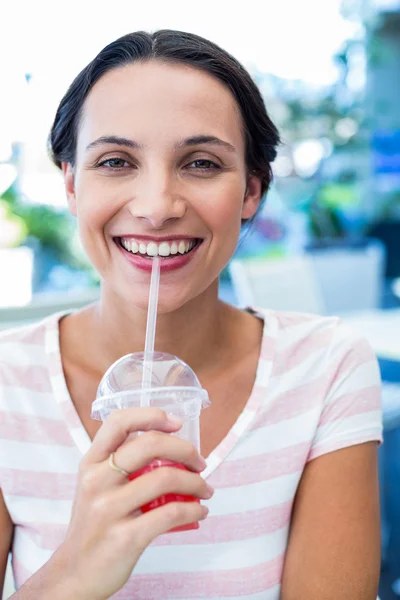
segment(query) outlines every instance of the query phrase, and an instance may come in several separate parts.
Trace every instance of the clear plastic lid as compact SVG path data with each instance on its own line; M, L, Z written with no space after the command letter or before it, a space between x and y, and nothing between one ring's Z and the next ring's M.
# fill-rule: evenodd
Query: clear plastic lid
M129 354L116 361L106 372L102 378L98 387L96 399L92 406L92 418L102 419L115 409L140 405L140 398L146 396L148 405L160 406L166 409L173 404L185 405L185 413L195 414L210 405L207 391L203 389L195 373L184 361L168 353L154 352L151 361L145 361L143 352ZM148 368L151 374L149 388L142 389L143 368Z
M190 387L201 388L200 382L192 369L180 359L170 354L166 353L156 352L152 353L152 360L144 361L144 352L127 354L110 366L102 378L97 391L97 397L107 396L113 394L124 391L132 391L137 389L141 389L143 373L145 366L151 371L151 382L150 387L154 388L165 387Z

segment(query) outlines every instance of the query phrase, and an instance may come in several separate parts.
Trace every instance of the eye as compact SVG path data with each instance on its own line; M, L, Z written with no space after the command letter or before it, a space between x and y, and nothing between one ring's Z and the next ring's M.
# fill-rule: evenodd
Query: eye
M127 166L132 166L127 161L122 158L118 157L113 157L115 158L109 158L102 161L96 166L100 167L104 167L108 168L112 170L120 170L126 167Z
M192 168L202 170L209 170L220 169L219 165L209 160L205 159L197 159L191 163L189 163L188 168Z

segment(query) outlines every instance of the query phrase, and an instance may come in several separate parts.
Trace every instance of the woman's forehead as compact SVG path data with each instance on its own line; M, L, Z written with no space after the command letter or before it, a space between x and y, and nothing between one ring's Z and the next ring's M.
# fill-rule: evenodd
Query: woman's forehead
M178 64L168 64L157 61L152 61L145 63L134 63L108 72L94 85L85 102L80 127L81 143L91 143L91 138L106 134L117 134L122 135L128 132L137 136L151 136L157 132L173 138L175 134L179 138L205 132L224 137L240 151L244 145L242 120L239 108L231 92L217 79L203 71Z

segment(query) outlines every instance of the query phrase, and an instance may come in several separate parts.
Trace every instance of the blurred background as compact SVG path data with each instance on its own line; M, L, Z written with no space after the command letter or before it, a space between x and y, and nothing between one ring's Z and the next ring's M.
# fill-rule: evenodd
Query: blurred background
M191 31L211 39L236 56L248 68L264 96L267 109L280 130L283 142L274 166L275 180L258 220L244 232L233 260L222 274L220 296L233 303L340 315L368 338L379 358L383 381L385 444L380 448L382 511L382 556L381 600L400 597L400 168L400 0L265 0L234 4L224 0L211 4L150 0L140 4L125 0L117 2L15 2L0 6L0 281L0 329L33 320L56 310L81 306L97 296L100 282L84 256L72 217L68 214L61 175L47 157L46 140L58 103L73 78L107 43L131 30L169 28Z

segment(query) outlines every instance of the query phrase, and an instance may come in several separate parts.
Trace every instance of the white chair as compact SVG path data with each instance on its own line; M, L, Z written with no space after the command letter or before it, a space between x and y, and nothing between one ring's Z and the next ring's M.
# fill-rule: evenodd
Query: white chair
M335 248L320 249L316 251L312 251L307 254L310 258L315 276L321 291L325 306L325 314L340 314L377 309L380 305L382 289L384 278L386 255L385 246L378 240L370 240L365 247Z
M308 257L300 256L282 259L261 260L257 259L233 260L229 266L230 274L238 305L242 307L249 306L256 306L279 310L283 310L316 313L323 313L325 308L320 289L314 275L311 262Z
M355 311L376 309L380 303L381 288L384 276L385 250L380 242L373 240L364 248L330 248L307 252L301 255L274 259L236 259L231 262L229 268L233 286L238 303L241 307L250 305L280 310L296 311L330 315L351 313Z
M70 309L72 310L80 308L94 302L98 299L100 293L99 288L90 288L86 290L70 292L45 293L34 296L32 302L23 306L0 307L0 330L27 324L42 319L50 314Z

